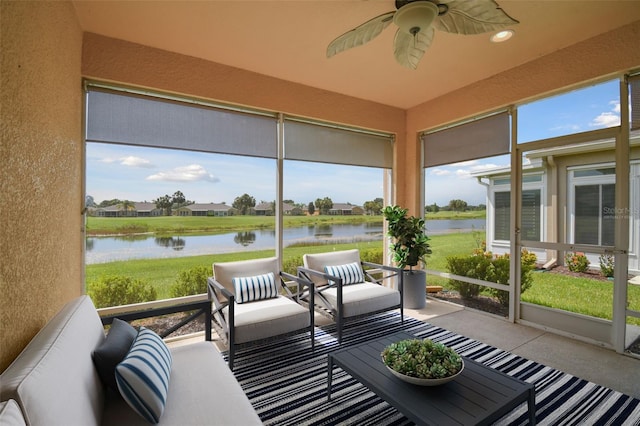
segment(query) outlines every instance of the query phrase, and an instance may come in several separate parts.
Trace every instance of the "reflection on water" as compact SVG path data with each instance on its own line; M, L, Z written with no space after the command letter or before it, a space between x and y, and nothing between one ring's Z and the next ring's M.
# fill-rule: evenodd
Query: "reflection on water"
M234 238L234 242L243 246L246 247L255 242L256 238L256 236L255 232L250 231L246 231L244 232L238 232Z
M186 243L185 239L181 237L155 237L155 242L158 246L172 249L177 251L181 250L185 247Z
M90 237L86 238L86 263L90 264L142 258L165 258L248 251L274 249L276 236L273 229L259 229L251 231L233 232L225 234L192 236L188 235L159 237L147 234L128 236ZM295 244L301 244L322 242L341 243L360 241L381 241L383 237L383 223L367 223L359 224L321 224L304 226L295 228L287 228L283 230L283 241L285 247ZM485 219L475 219L471 220L427 220L427 234L431 235L455 232L468 232L484 228Z

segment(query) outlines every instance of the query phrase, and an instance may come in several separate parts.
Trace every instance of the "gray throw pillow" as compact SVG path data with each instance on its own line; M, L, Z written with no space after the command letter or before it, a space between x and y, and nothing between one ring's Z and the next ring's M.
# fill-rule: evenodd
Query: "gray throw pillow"
M118 392L115 376L115 366L122 361L128 353L138 333L136 329L128 323L119 319L115 318L105 340L100 345L93 353L93 361L99 376L104 385Z

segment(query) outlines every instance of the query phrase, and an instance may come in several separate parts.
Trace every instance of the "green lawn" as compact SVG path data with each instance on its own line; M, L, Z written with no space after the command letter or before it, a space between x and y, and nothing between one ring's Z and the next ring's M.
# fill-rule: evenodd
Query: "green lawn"
M238 216L221 217L173 216L121 218L87 217L87 235L98 235L140 233L146 232L163 234L192 233L219 233L260 229L269 229L275 227L275 217L271 216ZM284 216L284 227L290 227L323 224L362 223L367 222L380 223L384 220L382 216L333 216L324 215L320 216Z
M612 282L572 277L550 273L534 272L533 286L522 295L523 301L606 319L612 319ZM257 251L163 259L145 259L86 265L86 282L90 283L103 275L124 275L150 282L155 285L160 299L170 297L170 289L180 271L199 266L211 267L214 262L221 262L275 256L274 250ZM471 233L459 233L431 236L430 243L433 253L429 257L427 263L428 269L446 272L446 258L451 255L470 254L483 239L483 233L479 231ZM361 250L374 249L382 249L381 243L376 241L352 243L303 246L294 246L285 248L284 261L295 258L300 265L302 254L357 248ZM634 309L640 309L640 286L629 286L629 306ZM427 281L429 285L441 285L448 288L448 279L428 275ZM633 318L629 322L640 325L640 320Z
M183 216L174 216L118 218L88 216L87 221L87 235L98 235L144 233L174 234L179 233L201 233L205 234L271 228L275 228L275 216L239 216L213 217ZM285 227L292 227L322 224L370 223L383 223L383 216L337 216L321 215L319 216L285 216L283 219ZM451 212L441 211L437 213L429 213L425 216L426 220L449 219L464 219L485 218L485 210L480 211L460 212Z

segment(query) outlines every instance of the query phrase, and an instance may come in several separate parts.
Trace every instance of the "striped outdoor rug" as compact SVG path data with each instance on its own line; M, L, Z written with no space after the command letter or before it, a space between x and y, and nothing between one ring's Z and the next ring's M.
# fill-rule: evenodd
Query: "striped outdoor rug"
M308 334L300 334L284 338L259 346L249 347L237 352L235 375L265 425L407 425L413 423L339 368L334 369L332 399L327 402L327 353L338 348L334 324L316 328L316 352L311 352ZM535 384L536 392L536 416L538 424L547 425L640 425L640 400L634 398L460 335L406 316L404 324L400 323L398 312L390 312L348 323L344 333L342 346L355 344L387 334L402 330L423 338L430 338L452 347L459 353L521 380ZM511 425L527 424L527 408L524 404L501 419L498 424Z

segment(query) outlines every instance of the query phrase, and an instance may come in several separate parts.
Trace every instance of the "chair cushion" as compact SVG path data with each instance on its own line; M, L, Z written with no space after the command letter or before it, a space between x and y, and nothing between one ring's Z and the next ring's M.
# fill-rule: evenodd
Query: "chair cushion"
M235 294L235 290L232 281L233 277L242 277L258 275L272 272L275 276L279 276L279 263L277 258L273 257L271 258L266 258L229 262L218 262L213 264L214 278L221 284L231 293Z
M355 262L342 265L325 266L324 270L328 274L338 278L342 278L342 284L346 285L364 282L364 274L360 262Z
M317 271L324 272L326 266L341 265L348 264L346 263L360 262L360 257L359 250L355 249L339 251L303 255L303 262L305 267ZM325 279L314 274L310 276L311 280L318 286L326 285L328 283Z
M275 281L274 273L270 272L268 273L254 276L244 277L234 277L232 280L234 287L236 299L235 299L237 303L243 303L272 298L278 296L278 290Z
M116 382L121 395L130 406L140 415L151 423L158 423L165 407L171 370L172 356L164 341L154 332L142 326L129 352L125 358L116 368Z
M236 344L258 340L283 334L309 327L311 322L309 310L295 302L283 296L275 298L235 305L235 336L234 340ZM225 308L225 316L228 316L228 308Z
M105 340L93 353L93 360L101 380L108 387L117 391L117 386L115 376L115 368L125 357L128 353L138 333L136 329L128 323L116 318L112 324Z
M345 318L361 315L384 310L400 305L400 293L396 290L373 283L365 282L366 283L354 284L342 287L343 295L343 314ZM337 288L333 287L323 291L322 294L332 305L337 306Z

